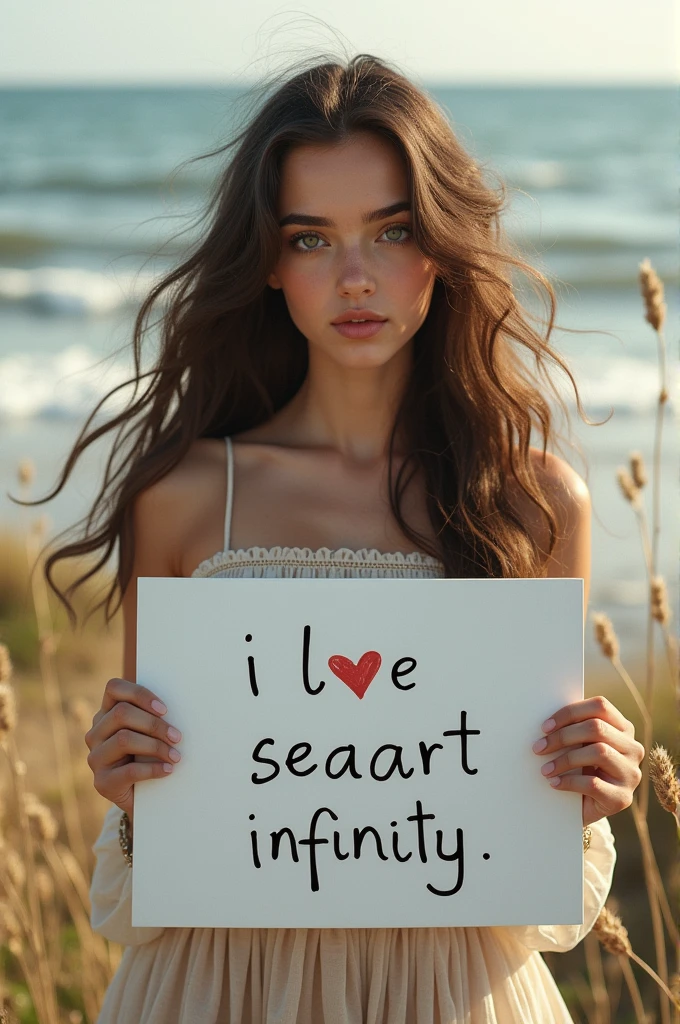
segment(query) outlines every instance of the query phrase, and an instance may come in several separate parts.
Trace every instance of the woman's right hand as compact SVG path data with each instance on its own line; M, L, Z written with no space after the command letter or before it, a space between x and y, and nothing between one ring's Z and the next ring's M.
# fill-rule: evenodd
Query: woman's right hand
M131 819L134 799L134 785L137 781L163 777L172 772L173 764L180 759L180 755L173 745L181 740L181 733L164 721L163 716L167 711L165 705L146 687L115 676L107 681L100 710L94 715L92 727L85 735L85 741L90 751L87 761L94 775L94 787L101 795L127 812Z

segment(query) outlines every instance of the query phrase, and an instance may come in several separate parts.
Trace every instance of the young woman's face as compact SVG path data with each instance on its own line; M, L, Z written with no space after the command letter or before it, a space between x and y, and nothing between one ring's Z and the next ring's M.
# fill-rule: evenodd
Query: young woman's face
M365 131L338 145L305 144L291 150L283 160L278 213L281 224L282 248L278 261L268 280L270 287L283 289L290 316L313 348L343 366L357 368L382 366L398 354L407 355L410 340L423 322L429 309L435 278L434 269L415 244L410 231L412 215L408 208L407 174L400 155L388 140ZM372 337L346 337L332 324L341 314L368 309L385 321Z

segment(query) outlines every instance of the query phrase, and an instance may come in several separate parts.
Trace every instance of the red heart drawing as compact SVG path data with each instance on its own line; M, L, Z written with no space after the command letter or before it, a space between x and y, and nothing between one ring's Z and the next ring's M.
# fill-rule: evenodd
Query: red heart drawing
M341 655L334 655L329 658L328 664L332 672L346 684L361 700L380 667L381 663L381 655L374 651L368 651L362 655L358 663L354 664L351 660Z

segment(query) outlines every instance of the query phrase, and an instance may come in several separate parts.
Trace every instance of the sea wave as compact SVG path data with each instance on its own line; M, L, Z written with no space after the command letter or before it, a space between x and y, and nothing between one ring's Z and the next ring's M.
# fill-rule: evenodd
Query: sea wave
M37 192L67 192L120 195L183 191L199 192L211 182L211 176L201 164L187 165L181 170L167 166L146 167L130 159L125 162L91 164L83 163L78 167L54 169L46 161L15 161L13 166L6 166L0 173L0 193L30 194ZM525 160L515 159L503 169L510 184L516 187L542 190L557 188L592 189L594 174L572 169L564 162L553 160Z
M13 172L7 169L0 177L0 192L22 195L45 192L119 196L134 195L171 195L177 192L198 194L211 182L205 172L191 174L185 171L173 174L166 166L156 171L137 170L133 165L126 165L120 173L109 173L91 168L71 169L65 172L54 172L42 163L33 170L20 166Z
M74 345L56 353L21 353L11 354L0 360L0 421L35 419L80 419L88 415L102 398L112 389L126 383L131 375L128 367L120 360L102 359L86 346ZM124 408L132 393L132 388L121 387L105 405L108 414L117 412Z
M590 168L575 168L562 161L547 159L516 159L511 161L502 159L497 162L502 169L507 182L510 186L532 190L567 189L577 191L588 191L592 189L594 176Z
M72 345L56 353L11 353L0 360L0 421L23 419L80 419L89 414L100 400L115 387L126 384L132 375L132 364L124 355L103 358L85 345ZM617 415L646 415L654 411L658 398L658 369L655 361L623 357L592 361L575 368L581 396L587 413L592 416L604 417L613 409ZM106 402L104 416L121 410L131 396L132 387L122 387ZM573 396L564 380L557 378L567 403L573 402ZM675 375L671 384L671 404L677 404L678 382Z
M63 314L80 316L107 315L115 311L138 303L148 291L155 278L148 274L118 274L115 278L88 269L49 266L31 269L0 268L0 303L18 305L43 314Z
M106 259L119 254L132 255L144 255L162 250L164 256L171 257L184 253L192 238L190 224L183 228L181 222L172 221L177 231L186 230L183 239L174 239L171 234L133 232L125 233L119 227L113 226L119 233L117 238L113 229L104 232L86 224L67 233L32 227L0 228L0 257L16 261L49 253L88 253ZM160 217L155 222L162 221Z
M594 356L590 359L570 362L578 385L580 397L587 414L599 417L608 415L612 410L618 415L647 415L657 408L659 393L659 371L656 359L642 359L629 356ZM675 361L670 364L668 377L669 407L677 407L680 382L677 365ZM557 386L569 406L574 404L573 391L566 378L561 376L556 379Z

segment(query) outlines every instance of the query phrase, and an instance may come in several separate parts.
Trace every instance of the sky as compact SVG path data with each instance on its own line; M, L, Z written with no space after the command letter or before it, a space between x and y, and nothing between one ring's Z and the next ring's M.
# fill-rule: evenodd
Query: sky
M402 71L425 82L568 83L677 83L680 65L676 0L416 0L314 0L314 4L288 4L266 0L36 0L5 5L0 43L0 84L212 83L253 81L290 56L321 52L368 52L395 62Z

